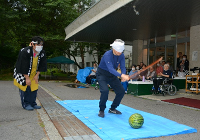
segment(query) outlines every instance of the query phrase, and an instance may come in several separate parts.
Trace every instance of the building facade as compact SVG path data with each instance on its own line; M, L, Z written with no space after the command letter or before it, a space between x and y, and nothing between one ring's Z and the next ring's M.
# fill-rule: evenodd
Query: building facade
M94 54L90 54L87 52L83 55L85 56L84 59L84 66L87 67L93 67L93 64L99 60L96 59L98 59L96 55L94 55L95 53L94 51ZM125 45L124 56L125 54L125 61L126 59L125 63L127 68L131 67L132 63L132 46L128 45ZM61 70L66 72L70 72L77 73L79 69L77 65L73 64L62 64L61 66ZM77 63L81 66L82 64L82 60L79 54L75 57ZM108 45L108 50L110 47L108 43Z
M137 64L142 61L147 65L153 62L162 56L164 60L170 62L174 69L176 69L178 52L188 55L189 65L190 68L196 67L200 67L199 55L200 51L199 43L200 45L200 1L198 0L153 0L149 1L143 0L114 0L110 1L106 0L99 0L92 7L79 17L75 21L65 28L66 36L65 40L82 41L87 42L112 43L114 39L119 38L125 41L127 46L128 45L132 46L132 63Z

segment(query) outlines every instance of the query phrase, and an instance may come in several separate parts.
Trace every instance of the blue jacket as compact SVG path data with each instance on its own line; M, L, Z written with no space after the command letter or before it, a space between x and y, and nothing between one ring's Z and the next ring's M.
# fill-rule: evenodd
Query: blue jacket
M122 73L123 74L126 74L125 62L125 58L123 53L119 56L117 56L113 54L113 50L110 50L106 52L105 53L103 56L99 65L99 69L100 68L107 71L116 76L120 76L120 78ZM119 74L116 70L119 64L120 64L121 72L121 75L120 73Z

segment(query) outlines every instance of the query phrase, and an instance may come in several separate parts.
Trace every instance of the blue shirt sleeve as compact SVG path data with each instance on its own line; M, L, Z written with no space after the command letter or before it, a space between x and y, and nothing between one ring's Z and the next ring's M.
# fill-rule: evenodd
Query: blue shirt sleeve
M122 74L126 74L125 61L125 59L124 54L120 54L123 55L119 58L121 58L120 62L120 66Z
M116 69L114 69L113 63L110 56L109 55L105 55L104 58L104 60L109 72L116 76L120 76L121 78L121 74L116 71ZM120 65L121 67L121 64ZM122 70L122 69L121 68L121 70Z

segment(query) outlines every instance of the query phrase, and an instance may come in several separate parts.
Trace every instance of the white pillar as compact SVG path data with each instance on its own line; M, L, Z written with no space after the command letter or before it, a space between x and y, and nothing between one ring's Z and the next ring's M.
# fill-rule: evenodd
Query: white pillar
M132 54L132 60L133 64L137 65L141 63L140 62L144 61L143 60L143 40L135 40L134 42L133 40Z
M196 25L198 26L192 26L190 29L190 57L189 68L200 67L200 25Z

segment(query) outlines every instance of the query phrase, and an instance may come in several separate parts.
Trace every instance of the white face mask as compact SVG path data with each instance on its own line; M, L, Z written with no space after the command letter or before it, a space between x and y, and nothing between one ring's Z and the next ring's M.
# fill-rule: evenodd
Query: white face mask
M135 69L136 68L132 68L133 72Z
M43 48L43 46L36 46L36 49L34 49L38 52L40 52Z
M160 64L157 64L157 66L160 66Z
M186 58L183 58L183 60L186 60Z
M139 70L139 67L136 67L137 70Z

